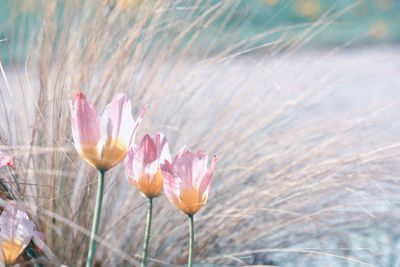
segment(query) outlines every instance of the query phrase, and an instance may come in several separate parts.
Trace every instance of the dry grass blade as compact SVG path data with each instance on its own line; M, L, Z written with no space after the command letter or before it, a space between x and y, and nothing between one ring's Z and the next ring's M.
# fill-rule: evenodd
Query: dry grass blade
M130 1L126 0L88 1L69 0L65 1L31 1L38 23L29 28L28 34L18 38L26 44L27 57L16 59L6 66L0 61L1 106L0 111L0 150L13 154L18 166L14 174L19 187L8 172L1 176L10 190L28 206L37 211L35 218L45 236L46 242L61 263L71 266L85 262L96 185L95 172L80 160L72 146L68 101L79 90L84 91L100 111L116 92L124 91L133 99L135 115L147 103L151 103L138 135L160 131L167 135L174 153L184 144L221 155L209 201L196 219L196 263L229 265L268 264L272 266L323 265L328 261L332 264L354 266L385 265L377 247L357 244L365 236L379 236L379 246L391 248L396 242L387 234L398 220L398 204L394 200L398 194L399 161L398 118L400 114L394 81L398 74L398 51L371 48L366 58L363 50L350 52L343 49L366 35L360 34L337 48L315 52L303 50L309 41L357 5L358 1L339 11L332 8L311 23L270 28L245 40L237 41L234 36L247 24L246 18L232 28L228 26L231 20L241 9L241 1L174 0ZM145 216L144 200L134 187L129 187L121 165L107 174L97 259L104 266L136 266L141 250ZM186 217L176 211L162 195L154 203L154 219L150 257L154 266L185 264L186 260ZM26 30L26 25L14 23L20 15L16 9L8 25L15 25L15 36ZM4 45L13 38L6 38L0 45Z

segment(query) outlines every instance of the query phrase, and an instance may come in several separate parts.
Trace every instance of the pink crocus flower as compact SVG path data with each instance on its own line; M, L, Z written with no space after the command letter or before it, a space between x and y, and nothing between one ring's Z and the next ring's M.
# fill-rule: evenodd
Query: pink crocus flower
M160 166L164 177L164 192L168 199L178 208L191 217L206 204L210 188L211 180L217 160L217 156L213 156L210 168L207 168L208 160L208 156L202 150L195 153L186 150L182 150L174 159L171 164L168 160Z
M0 169L4 167L9 167L15 169L15 164L11 156L3 153L4 152L0 152Z
M142 194L149 198L153 198L158 196L161 194L163 187L163 176L160 169L160 164L167 160L171 160L167 139L162 133L158 133L151 136L147 134L144 136L139 145L135 145L131 147L126 158L126 171L129 182L136 186L140 190Z
M6 265L14 264L18 257L25 249L32 240L40 248L46 247L41 239L41 233L37 232L35 225L30 219L25 211L20 206L17 202L13 201L8 202L0 216L0 243L3 254L3 260Z
M70 101L71 119L72 134L74 139L74 145L79 154L87 163L101 171L106 171L116 165L123 160L127 153L130 145L134 138L137 127L140 125L145 108L142 111L138 119L135 121L132 116L131 109L132 107L131 102L126 95L119 92L107 106L101 116L98 116L95 110L87 101L84 94L80 92L76 96L74 101Z

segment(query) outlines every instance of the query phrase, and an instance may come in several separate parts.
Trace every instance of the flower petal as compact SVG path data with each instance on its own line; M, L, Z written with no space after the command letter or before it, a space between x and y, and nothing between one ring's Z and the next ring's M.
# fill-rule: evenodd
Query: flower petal
M181 186L180 185L180 178L173 175L173 169L172 171L173 166L167 161L165 161L165 163L161 165L161 170L163 175L164 185L163 183L164 192L166 196L170 201L173 204L178 208L182 210L184 209L184 207L181 202L180 197Z
M208 157L207 153L206 155L203 151L199 151L195 154L193 154L192 169L192 175L193 183L192 181L193 187L194 187L198 189L200 188L200 184L202 181L207 172Z
M164 163L165 164L161 164L161 171L164 178L164 191L166 195L170 200L175 197L179 197L180 195L180 179L174 175L173 169L173 165L169 162L166 159Z
M190 151L182 151L175 157L174 162L173 170L175 175L181 178L181 190L190 190L193 186L192 168L192 164L194 156Z
M160 167L160 162L164 161L166 157L170 157L167 141L163 135L159 133L151 136L147 134L143 137L139 145L134 145L130 148L126 162L126 172L128 176L128 180L133 184L137 186L141 193L148 197L158 197L162 191L163 183L163 176Z
M195 153L185 150L181 150L175 157L172 164L166 160L162 167L164 178L164 191L169 200L173 203L185 213L189 215L192 215L196 213L204 206L207 201L211 180L216 163L217 157L213 157L210 168L207 169L208 158L207 154L202 151Z
M130 144L132 134L133 135L135 128L135 122L132 116L131 110L132 106L131 102L126 95L122 93L118 93L107 106L101 116L100 121L100 131L102 140L112 140L122 142L127 148Z
M161 133L158 133L154 135L153 139L157 149L158 160L160 164L164 162L166 160L171 161L171 156L168 144L168 141L166 137Z
M210 187L211 183L212 176L218 159L217 156L214 155L211 162L211 165L207 172L203 178L200 184L199 190L199 194L203 199L207 200Z
M14 201L8 202L0 216L0 238L3 240L13 241L17 240L23 243L22 250L28 245L34 235L35 227L34 223L30 220L26 212L22 210L19 204Z
M152 138L147 134L143 137L143 138L140 145L140 149L137 151L138 155L138 159L142 161L144 166L148 165L152 163L157 160L158 157L156 144L154 143Z
M82 146L96 146L98 142L100 137L99 128L99 119L93 107L88 103L84 94L80 92L76 96L74 102L70 101L71 121L72 134L74 139L74 144L78 151L80 151Z

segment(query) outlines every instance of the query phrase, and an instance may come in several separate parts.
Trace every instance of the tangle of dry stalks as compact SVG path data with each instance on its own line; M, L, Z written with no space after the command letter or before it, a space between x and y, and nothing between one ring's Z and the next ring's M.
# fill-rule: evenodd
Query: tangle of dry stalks
M192 149L205 148L209 152L221 155L209 202L197 217L196 262L203 264L243 265L255 263L288 266L317 266L321 261L352 266L381 264L384 260L375 245L353 242L368 235L383 248L395 247L397 233L391 226L396 225L399 141L396 137L396 98L379 99L369 94L382 88L368 88L394 73L394 66L387 64L392 54L377 53L365 62L341 51L345 46L317 53L308 53L300 50L323 29L336 21L347 10L329 10L311 24L269 29L246 40L237 40L234 35L246 24L246 18L236 26L229 19L241 12L240 1L175 1L171 0L137 1L69 1L34 1L35 19L26 17L26 23L13 23L25 14L13 14L7 23L6 41L0 43L11 59L7 65L2 64L0 121L2 150L12 154L18 166L14 174L19 187L8 172L3 172L2 179L20 200L26 204L60 263L70 266L81 266L85 262L96 184L96 173L80 160L71 143L68 101L78 90L83 91L99 110L119 91L126 92L133 100L135 114L146 102L151 105L138 134L139 139L144 132L162 131L167 135L174 152L187 143ZM104 266L135 266L140 258L145 216L145 199L128 183L121 166L110 172L107 178L98 248L98 260ZM150 254L152 265L184 264L186 260L187 227L185 217L175 210L163 196L154 202L154 222ZM393 233L391 241L376 238L373 229ZM387 70L380 72L369 64L371 60ZM393 88L394 84L387 81L384 88ZM13 40L18 40L23 46L14 45Z

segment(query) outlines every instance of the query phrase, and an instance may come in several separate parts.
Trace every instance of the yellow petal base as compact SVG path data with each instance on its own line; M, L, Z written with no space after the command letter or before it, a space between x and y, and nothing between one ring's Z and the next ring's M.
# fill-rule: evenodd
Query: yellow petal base
M182 190L180 199L176 199L174 204L179 208L185 213L188 215L193 215L196 213L203 207L207 200L206 198L201 198L197 189L193 188L191 189Z
M23 242L19 240L15 240L9 241L10 240L5 240L1 242L2 250L3 250L4 260L7 265L15 263L16 260L22 252Z
M141 193L150 198L158 197L161 193L163 188L163 177L160 169L158 169L157 173L154 175L143 175L136 181L136 185L141 192Z
M126 155L128 150L128 146L118 140L108 139L105 143L101 151L100 152L97 146L88 146L82 145L79 153L82 158L88 163L95 168L102 171L106 171L110 169L116 165L123 160Z

